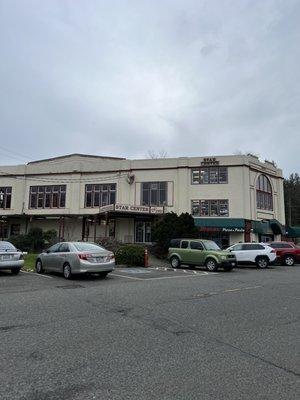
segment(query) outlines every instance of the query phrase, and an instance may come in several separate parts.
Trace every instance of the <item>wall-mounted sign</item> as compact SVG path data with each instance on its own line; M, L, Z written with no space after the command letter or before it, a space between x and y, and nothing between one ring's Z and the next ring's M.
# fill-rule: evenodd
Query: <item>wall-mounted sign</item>
M202 162L201 161L201 165L219 165L219 161L217 160L215 159L217 158L211 157L207 158L204 158Z
M130 213L151 214L161 214L165 213L163 207L156 207L142 206L123 204L118 203L109 205L101 207L100 208L99 210L101 214L102 213L110 211L114 211L121 212Z
M222 228L222 232L230 232L243 233L244 231L244 229L242 228Z

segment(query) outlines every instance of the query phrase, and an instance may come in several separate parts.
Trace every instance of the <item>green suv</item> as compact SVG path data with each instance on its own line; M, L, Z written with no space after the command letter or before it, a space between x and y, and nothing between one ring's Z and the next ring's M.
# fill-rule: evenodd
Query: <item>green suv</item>
M213 272L217 271L219 267L223 268L226 272L232 270L236 265L236 259L234 255L228 251L222 251L214 241L198 239L172 239L170 243L168 254L168 258L170 263L173 268L177 268L182 264L186 264L191 267L198 266L205 266L207 270Z

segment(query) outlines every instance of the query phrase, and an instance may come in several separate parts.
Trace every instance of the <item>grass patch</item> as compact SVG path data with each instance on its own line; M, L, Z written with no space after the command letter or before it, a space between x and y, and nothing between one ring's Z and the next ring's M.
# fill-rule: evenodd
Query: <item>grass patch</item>
M23 270L28 271L29 271L33 272L35 269L35 263L37 255L38 254L33 253L29 253L25 256L24 257L24 263Z

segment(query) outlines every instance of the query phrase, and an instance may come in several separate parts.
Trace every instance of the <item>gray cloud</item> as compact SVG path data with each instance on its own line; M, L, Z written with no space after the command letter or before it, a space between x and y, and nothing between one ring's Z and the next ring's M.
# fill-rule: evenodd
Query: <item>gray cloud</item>
M274 159L284 170L285 174L299 170L298 158L300 117L299 65L300 57L300 4L298 0L232 1L165 0L161 2L135 0L74 2L65 0L27 1L0 0L0 83L1 87L0 110L0 164L18 162L18 156L1 149L1 145L35 159L75 152L132 157L144 157L149 149L165 149L169 156L224 154L250 151L260 154L262 158Z

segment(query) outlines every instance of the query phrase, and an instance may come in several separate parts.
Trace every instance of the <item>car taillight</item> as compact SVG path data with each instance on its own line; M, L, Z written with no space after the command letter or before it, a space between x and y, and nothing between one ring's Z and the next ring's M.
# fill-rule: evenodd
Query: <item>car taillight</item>
M23 254L21 253L19 257L19 260L23 260L24 258Z
M79 259L84 260L88 260L89 255L87 254L78 254Z
M114 260L115 260L115 255L114 254L110 254L108 257L111 261Z

